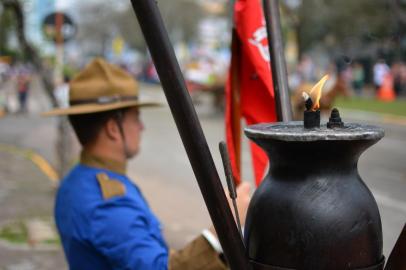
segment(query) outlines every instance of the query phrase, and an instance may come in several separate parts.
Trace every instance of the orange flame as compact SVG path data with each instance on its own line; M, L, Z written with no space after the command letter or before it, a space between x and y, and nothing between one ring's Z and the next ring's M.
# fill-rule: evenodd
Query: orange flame
M319 102L321 97L322 89L329 77L328 75L325 75L310 91L309 93L311 98L313 102L313 106L311 109L314 111L318 110L320 108L320 104Z

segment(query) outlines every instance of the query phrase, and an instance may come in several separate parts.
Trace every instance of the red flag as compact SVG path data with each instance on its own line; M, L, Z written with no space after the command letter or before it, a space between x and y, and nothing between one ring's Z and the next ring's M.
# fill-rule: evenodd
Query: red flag
M226 139L234 176L238 184L241 180L240 159L241 147L240 136L241 132L240 121L241 117L245 119L247 125L250 125L263 122L276 122L276 114L273 85L269 60L269 53L265 22L260 0L237 0L234 9L235 29L233 33L231 66L226 87ZM254 143L250 143L256 183L258 186L263 177L268 161L265 152Z

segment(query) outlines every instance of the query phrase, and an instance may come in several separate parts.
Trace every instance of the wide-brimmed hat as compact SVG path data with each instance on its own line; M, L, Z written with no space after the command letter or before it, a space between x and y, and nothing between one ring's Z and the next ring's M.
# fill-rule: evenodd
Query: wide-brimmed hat
M65 108L58 108L41 114L47 116L82 114L94 113L129 107L159 106L159 103L151 101L143 101L139 100L139 89L138 84L132 76L117 66L110 64L101 58L97 58L92 61L76 76L69 82L69 107Z

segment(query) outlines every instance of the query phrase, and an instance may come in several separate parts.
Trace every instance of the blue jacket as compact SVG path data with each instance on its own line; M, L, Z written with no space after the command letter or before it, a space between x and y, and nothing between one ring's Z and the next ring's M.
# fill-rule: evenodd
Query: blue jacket
M57 227L60 234L64 250L70 269L75 270L140 269L144 270L153 269L167 269L168 261L168 249L162 236L160 223L151 211L137 186L124 175L108 170L91 167L79 164L63 179L57 193L55 209L55 218ZM125 192L116 196L106 197L98 180L100 174L107 175L108 179L114 181L125 188Z

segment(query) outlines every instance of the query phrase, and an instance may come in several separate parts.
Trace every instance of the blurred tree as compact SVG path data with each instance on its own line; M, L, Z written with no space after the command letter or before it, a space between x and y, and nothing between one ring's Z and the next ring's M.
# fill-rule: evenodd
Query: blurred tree
M10 50L9 45L8 47L10 35L14 29L15 27L15 21L10 10L4 7L5 3L1 3L3 4L0 4L0 55L5 54Z
M50 75L48 71L44 66L42 61L36 49L27 41L25 33L25 19L22 2L18 0L3 0L0 2L2 5L3 11L10 14L6 16L12 16L12 19L15 25L15 29L19 45L23 55L25 59L30 61L34 66L40 75L46 92L52 104L56 107L57 103L55 97L53 94L54 86Z
M404 26L406 25L406 0L389 0L389 4L390 4L393 11L400 23Z
M84 16L77 16L78 32L76 39L83 51L90 51L95 55L104 55L111 39L112 32L118 28L117 18L124 15L122 11L116 7L115 3L108 1L104 1L92 2L84 1L79 3L77 8L78 14L88 14Z
M5 12L9 12L15 22L15 29L20 49L23 53L25 60L30 61L33 65L38 73L43 83L43 87L53 106L57 108L58 104L54 94L55 85L52 79L52 70L45 67L44 63L35 47L26 39L25 30L25 14L23 10L24 1L20 0L1 0L1 3ZM59 134L56 146L58 155L57 156L59 162L58 166L60 176L62 176L70 166L69 162L72 157L72 149L69 130L69 125L66 117L59 119L58 128L58 134Z
M168 30L171 36L176 35L181 39L185 41L190 41L196 39L197 27L200 19L207 15L204 11L200 5L197 0L158 0L158 4L162 14L163 19Z
M350 58L369 56L378 51L400 51L400 44L399 40L406 38L404 31L399 25L399 21L404 19L406 13L406 9L404 5L404 0L359 0L355 1L349 0L307 0L293 9L286 5L285 8L289 17L289 22L296 30L300 55L318 45L323 46L335 56L344 55ZM396 6L398 17L394 16L394 4Z
M102 1L96 2L80 2L78 9L80 14L91 14L91 16L81 16L78 21L79 31L77 41L83 45L88 46L93 49L95 55L103 55L108 47L114 34L121 35L129 46L142 51L146 51L146 45L131 5L129 1L116 1L114 2ZM179 39L189 41L195 38L197 24L199 23L199 18L203 17L203 12L196 0L170 0L172 1L159 0L158 4L170 36ZM182 14L178 14L181 10Z

